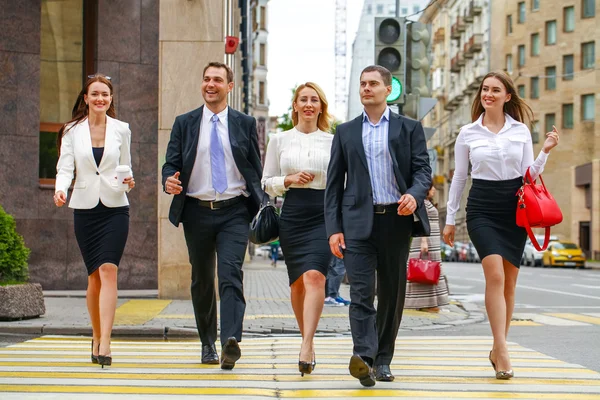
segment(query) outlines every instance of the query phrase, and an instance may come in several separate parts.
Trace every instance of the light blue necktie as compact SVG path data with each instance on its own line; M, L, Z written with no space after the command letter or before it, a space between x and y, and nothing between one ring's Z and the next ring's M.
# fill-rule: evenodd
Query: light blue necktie
M228 185L227 182L225 160L223 147L218 132L217 126L219 119L215 113L211 119L212 123L211 132L211 138L210 151L211 159L212 181L214 189L221 194L226 190Z

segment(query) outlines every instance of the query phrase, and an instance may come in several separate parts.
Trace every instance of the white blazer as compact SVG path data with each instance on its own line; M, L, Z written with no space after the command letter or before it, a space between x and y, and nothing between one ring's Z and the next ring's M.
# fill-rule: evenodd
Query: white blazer
M106 207L116 207L129 205L126 193L120 190L115 170L118 165L127 165L131 168L131 157L130 152L131 132L127 123L107 116L104 151L102 159L99 166L97 166L93 155L89 123L87 118L78 124L68 129L62 140L56 175L55 192L62 191L67 194L76 170L76 178L72 195L69 204L69 208L82 209L91 209L98 205L100 199Z

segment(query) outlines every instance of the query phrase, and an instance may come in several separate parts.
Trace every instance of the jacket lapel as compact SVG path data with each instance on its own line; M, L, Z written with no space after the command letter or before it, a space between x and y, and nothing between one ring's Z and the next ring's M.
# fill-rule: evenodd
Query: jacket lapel
M404 194L407 190L407 185L399 167L398 157L407 154L397 154L397 151L404 150L401 146L401 135L403 123L399 115L394 113L390 112L390 116L388 136L388 148L394 167L394 172L400 191Z
M228 113L228 130L229 138L232 150L235 155L234 149L237 149L239 144L238 137L241 131L239 124L238 116L233 109L229 106Z
M191 120L189 125L189 129L186 133L190 139L190 140L187 142L191 144L185 149L184 162L184 166L188 165L189 171L191 172L194 162L195 161L200 132L200 126L203 114L203 110L204 106L201 106L196 113L191 113L188 118Z
M351 137L355 145L360 158L365 168L369 171L367 162L366 155L363 143L362 132L362 128L363 114L353 120L351 128Z
M107 115L105 134L104 149L104 153L101 159L100 165L97 167L100 168L105 162L109 149L114 143L115 138L115 134L114 130L116 126L115 125L113 119ZM117 164L121 163L118 159ZM94 162L95 164L95 159Z
M89 125L89 121L87 118L77 126L81 133L79 136L81 137L83 151L85 151L87 159L89 160L94 170L98 170L98 166L96 164L93 153L92 146L91 137L91 133Z

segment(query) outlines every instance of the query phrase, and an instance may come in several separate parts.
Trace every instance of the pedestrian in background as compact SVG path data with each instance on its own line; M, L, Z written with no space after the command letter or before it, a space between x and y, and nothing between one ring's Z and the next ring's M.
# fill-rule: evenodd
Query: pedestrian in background
M418 309L422 311L438 312L440 307L449 304L449 289L446 277L442 270L438 284L435 285L407 282L406 297L404 308L409 309ZM438 211L432 202L436 190L432 183L424 203L430 223L430 235L412 239L409 258L421 258L439 262L441 263L441 249L440 244L441 240L440 231L439 215Z
M350 302L342 297L339 292L343 279L346 273L345 265L343 260L335 256L332 256L328 268L326 284L326 297L323 303L327 306L348 306Z
M523 177L529 167L532 178L536 179L543 170L550 150L558 144L559 136L555 127L547 136L538 157L534 160L531 134L525 120L533 121L533 113L530 107L519 97L512 80L505 72L490 72L484 77L472 105L472 123L462 127L455 143L455 160L456 166L448 198L446 224L443 234L445 243L453 247L455 231L455 216L460 206L460 202L471 164L472 183L467 202L467 227L470 238L481 258L486 282L485 297L486 308L494 340L489 359L496 373L496 379L509 379L514 376L507 346L507 337L514 308L514 298L521 257L523 253L527 236L526 230L516 225L517 192L523 183Z
M279 240L276 240L270 243L271 257L272 262L271 263L273 267L277 266L279 247L280 249L280 244Z
M313 340L322 311L324 303L327 268L331 257L325 229L324 208L324 197L331 146L333 137L330 133L330 116L328 112L328 104L322 89L314 83L308 82L296 88L292 104L292 118L294 126L291 130L273 135L268 145L262 182L268 194L274 197L286 194L280 217L280 241L289 277L292 307L302 336L302 342L299 358L299 370L302 375L312 372L316 364Z
M228 107L227 97L234 85L233 73L230 67L220 62L211 62L204 67L201 90L205 105L175 118L167 149L166 161L162 169L162 184L165 192L173 196L168 219L176 226L182 223L192 269L191 292L196 324L202 345L202 364L219 364L215 343L217 336L217 304L214 280L216 260L221 310L220 339L222 348L220 361L222 369L231 370L242 354L238 343L242 338L242 328L246 305L243 290L243 276L242 267L248 243L249 223L257 212L264 195L260 185L262 169L258 146L256 119Z
M390 70L377 65L365 67L360 76L360 97L365 111L353 120L338 126L334 137L327 179L326 200L326 223L331 252L339 258L344 258L350 285L351 302L349 312L354 347L349 366L350 374L364 386L375 386L375 379L388 382L394 380L390 367L394 355L396 338L402 317L406 286L406 270L411 236L429 235L429 224L423 201L431 184L431 171L424 132L421 123L392 112L385 101L392 91ZM376 292L378 300L377 310L373 305Z
M110 78L100 74L90 75L74 107L72 119L59 130L58 139L59 156L57 167L54 200L56 206L61 207L66 203L68 190L75 174L75 180L69 206L74 209L74 227L76 239L88 272L88 283L86 299L92 327L91 361L103 366L112 364L111 345L111 335L117 303L117 271L127 241L129 226L129 203L126 195L135 185L131 170L131 156L130 152L131 132L127 123L117 120ZM122 181L117 180L117 166L128 167L130 174Z

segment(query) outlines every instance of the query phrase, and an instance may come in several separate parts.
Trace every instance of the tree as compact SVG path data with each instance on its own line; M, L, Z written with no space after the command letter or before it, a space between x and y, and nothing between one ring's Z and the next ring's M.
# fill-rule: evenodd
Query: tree
M16 228L16 224L12 216L6 213L0 205L0 283L22 283L28 281L28 268L27 261L29 257L30 251L25 245L22 236L17 233Z
M291 90L292 94L291 98L290 105L286 114L283 115L278 118L279 120L277 127L283 131L286 131L292 129L294 125L293 126L292 115L292 103L295 93L296 89L292 88Z

